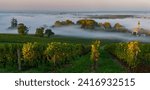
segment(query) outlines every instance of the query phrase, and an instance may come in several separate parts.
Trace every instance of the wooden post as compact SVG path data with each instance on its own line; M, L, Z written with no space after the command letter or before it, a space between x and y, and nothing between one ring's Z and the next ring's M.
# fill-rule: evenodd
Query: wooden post
M21 60L20 49L17 49L18 62L18 70L21 71Z

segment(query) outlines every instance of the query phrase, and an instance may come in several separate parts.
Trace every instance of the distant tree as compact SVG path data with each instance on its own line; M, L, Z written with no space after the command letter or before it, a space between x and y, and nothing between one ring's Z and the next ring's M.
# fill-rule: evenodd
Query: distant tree
M105 29L111 29L112 27L110 23L111 22L106 22L102 25L104 25Z
M115 29L118 30L123 28L123 27L120 23L116 23L114 26Z
M81 25L85 23L85 20L78 20L76 24Z
M70 20L66 20L66 24L69 25L71 25L75 23Z
M17 23L18 25L17 19L13 18L11 21L11 28L17 28Z
M45 34L48 38L49 37L52 35L54 35L54 31L53 33L51 29L47 29L46 31L45 29Z
M103 23L99 23L99 26L102 27L103 27Z
M102 24L104 23L100 23L97 25L101 28L99 29L105 29L104 25Z
M19 23L21 24L18 24L18 32L20 35L24 35L28 33L28 29L23 23Z
M62 26L62 23L60 21L56 21L54 26L58 27Z
M86 28L89 29L94 29L97 24L97 22L93 20L86 20Z
M44 35L44 28L42 27L38 28L37 27L35 34L36 36L43 37Z
M84 20L80 20L76 22L78 23L76 24L81 25L81 28L88 29L94 29L96 25L97 26L98 25L96 21L92 20L82 19Z
M57 27L69 25L73 25L75 23L70 20L65 20L67 21L56 21L54 25L52 26L55 27L56 26Z
M124 26L119 23L117 23L114 25L114 29L120 32L128 32L128 31Z

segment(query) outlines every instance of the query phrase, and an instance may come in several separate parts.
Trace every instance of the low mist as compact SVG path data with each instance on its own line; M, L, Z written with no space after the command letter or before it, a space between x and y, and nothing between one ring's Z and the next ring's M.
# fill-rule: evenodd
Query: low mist
M121 33L113 32L107 32L99 31L95 31L80 29L80 27L78 26L68 26L66 27L58 27L53 29L53 32L57 35L72 36L77 37L88 38L92 38L105 39L120 40L125 41L129 41L136 40L144 42L150 42L150 37L148 36L141 36L137 37L139 36L134 36L130 33L123 33L119 32Z
M23 23L27 26L28 26L30 30L29 29L29 34L34 34L36 30L36 28L40 27L45 25L45 26L49 27L53 25L55 22L55 21L59 20L61 21L66 20L68 19L73 21L74 22L75 22L80 19L84 19L80 17L80 14L76 15L67 13L65 14L41 14L17 13L0 13L0 33L12 33L16 34L17 32L17 30L8 30L8 27L10 27L10 22L13 17L17 19L19 23ZM57 35L73 36L75 37L92 38L109 39L116 39L126 41L137 40L145 42L150 42L150 37L146 36L147 37L142 36L138 37L131 35L131 33L125 33L107 32L93 31L81 29L80 28L79 26L67 26L69 27L65 27L51 28L53 32ZM150 30L150 19L146 18L128 18L124 19L94 19L95 21L103 23L107 21L110 22L113 27L115 23L119 23L123 25L130 30L133 30L137 25L138 21L142 22L141 23L141 27L146 29L149 30ZM83 12L81 16L85 15L83 14ZM94 14L92 13L87 13L90 14ZM102 14L101 12L100 14ZM86 16L86 13L85 14Z

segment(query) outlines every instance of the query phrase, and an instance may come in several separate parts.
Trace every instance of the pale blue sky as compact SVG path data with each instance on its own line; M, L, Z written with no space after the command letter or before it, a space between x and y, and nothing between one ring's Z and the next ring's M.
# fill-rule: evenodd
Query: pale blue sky
M89 11L96 10L114 10L140 10L149 11L150 9L150 0L0 0L0 10L48 10L52 11L57 10L73 10L77 11L84 10L91 10Z

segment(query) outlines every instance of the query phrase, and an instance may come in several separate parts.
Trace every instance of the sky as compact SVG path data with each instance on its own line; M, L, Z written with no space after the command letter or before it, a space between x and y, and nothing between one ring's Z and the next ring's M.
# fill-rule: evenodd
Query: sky
M14 10L38 10L44 10L55 11L56 10L60 11L64 10L69 11L102 11L115 11L126 10L130 10L139 11L137 10L146 11L150 11L150 0L0 0L0 9L1 11Z

